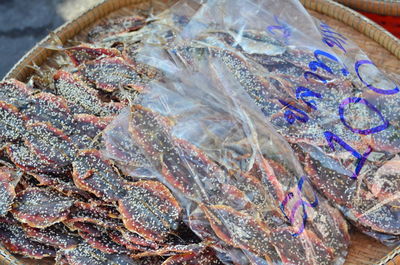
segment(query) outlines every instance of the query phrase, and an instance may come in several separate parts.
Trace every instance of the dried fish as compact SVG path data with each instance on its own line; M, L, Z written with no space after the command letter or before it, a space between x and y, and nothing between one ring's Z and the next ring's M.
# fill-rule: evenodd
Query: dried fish
M14 217L21 222L27 224L32 227L41 228L45 228L62 221L66 219L74 202L72 199L62 195L57 192L42 188L29 188L19 193L18 193L11 211Z
M77 246L81 241L77 236L68 231L64 225L60 223L58 223L46 228L34 228L24 224L23 228L25 232L27 237L36 242L51 246L56 248L67 249L73 248Z
M22 174L21 173L10 168L5 167L1 167L3 168L0 168L0 216L3 216L7 214L7 213L11 208L11 206L16 196L16 194L15 189L20 179Z
M119 200L119 210L122 216L125 227L129 230L136 233L149 240L160 242L164 241L167 235L178 228L178 222L180 215L181 209L178 203L167 188L159 182L155 181L140 181L129 184L126 188L127 192L125 197Z
M40 259L46 257L55 257L56 253L55 249L46 245L33 241L26 236L22 227L14 220L8 217L0 219L0 240L4 245L8 249L14 253L17 253L29 257L36 259Z
M140 92L144 90L145 81L143 77L138 73L134 67L126 62L123 58L117 57L110 58L105 58L93 61L86 63L79 68L79 73L83 79L90 83L94 84L97 89L102 90L106 92L113 92L117 90L124 89L132 89L136 91Z
M78 66L84 63L105 57L115 57L120 55L120 52L116 49L110 49L91 47L88 45L78 45L80 46L76 46L65 49L65 53L68 55L72 62L75 66Z
M124 197L126 192L123 187L125 186L125 180L116 173L110 162L103 159L99 151L95 150L81 150L73 163L73 178L76 186L81 189L92 193L106 201L116 201Z

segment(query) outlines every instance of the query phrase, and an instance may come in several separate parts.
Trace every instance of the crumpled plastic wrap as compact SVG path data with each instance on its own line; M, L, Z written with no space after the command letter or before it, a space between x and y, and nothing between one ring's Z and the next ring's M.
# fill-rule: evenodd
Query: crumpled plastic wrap
M140 39L145 45L138 50L138 57L142 62L160 70L162 77L158 82L153 82L139 98L109 126L104 135L106 146L105 152L125 173L135 178L158 178L172 190L186 210L188 224L195 233L217 251L221 260L238 264L343 264L348 242L347 225L333 205L349 220L361 230L387 244L398 244L400 234L400 159L399 86L377 69L364 53L347 38L323 23L310 17L298 1L266 1L256 0L234 1L221 0L197 1L180 1L167 11L156 17L156 21L139 31L124 37L133 41Z
M142 97L139 105L135 105L121 114L105 132L107 147L105 154L109 155L133 177L141 177L134 174L142 169L151 173L169 187L180 203L186 210L188 225L200 238L218 251L221 260L238 264L339 264L343 263L349 239L346 223L339 213L314 191L290 146L264 119L263 114L253 107L251 99L232 76L225 75L226 68L216 60L203 65L196 73L183 69L175 73L168 82L152 84L150 92ZM139 165L135 159L125 159L133 155L143 157ZM120 143L128 141L130 145L127 149Z

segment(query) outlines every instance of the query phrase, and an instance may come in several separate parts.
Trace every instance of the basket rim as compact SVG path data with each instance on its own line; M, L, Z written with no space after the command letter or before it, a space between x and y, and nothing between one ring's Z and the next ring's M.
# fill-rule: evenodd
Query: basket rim
M396 16L400 16L400 0L336 0L336 1L341 3L358 10L364 11L381 15Z
M113 12L125 6L144 3L150 0L103 0L84 12L71 21L67 21L62 25L51 32L28 51L7 73L2 80L13 78L22 81L26 81L27 77L34 71L29 66L39 66L50 56L55 52L44 48L45 47L52 42L55 38L63 43L77 35L81 31L100 19Z
M299 0L307 9L313 10L338 20L350 26L375 41L400 59L400 39L398 39L382 27L359 13L341 4L337 3L332 0ZM83 13L75 19L67 22L58 28L53 32L63 43L77 34L82 30L99 19L116 10L122 7L130 5L143 3L150 0L105 0ZM29 66L40 65L54 52L43 48L44 46L52 41L53 37L49 34L24 55L10 70L2 80L13 78L24 82L33 71Z
M300 0L301 3L307 8L318 12L328 16L334 18L355 29L362 34L363 34L373 40L379 44L384 48L390 52L396 57L400 60L400 40L381 26L371 20L358 12L353 10L352 9L332 0Z

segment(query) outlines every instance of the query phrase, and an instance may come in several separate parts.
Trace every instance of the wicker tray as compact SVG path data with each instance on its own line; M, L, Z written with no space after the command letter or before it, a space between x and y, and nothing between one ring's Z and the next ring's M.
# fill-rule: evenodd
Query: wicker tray
M396 16L400 16L400 1L398 0L336 0L336 1L344 4L355 9L382 15Z
M330 0L300 0L312 15L326 22L331 26L348 36L354 41L365 51L378 67L389 72L397 72L400 66L400 40L395 37L373 22L354 11ZM61 41L64 42L74 37L96 22L125 7L134 8L146 8L152 0L108 0L89 10L73 21L67 23L55 31ZM353 230L352 235L352 242L347 260L346 265L361 265L378 264L380 259L387 259L390 255L385 258L392 249L387 247L372 239ZM52 51L44 49L42 45L51 41L50 36L43 40L24 56L10 71L5 78L15 78L22 81L26 80L32 72L31 68L26 66L35 64L41 66L52 55ZM38 264L42 265L53 264L54 260L41 260L40 262L18 257L14 257L2 248L0 246L0 264L19 264L34 265ZM397 262L395 260L387 265L400 264L400 256L397 256ZM1 255L2 250L4 256Z

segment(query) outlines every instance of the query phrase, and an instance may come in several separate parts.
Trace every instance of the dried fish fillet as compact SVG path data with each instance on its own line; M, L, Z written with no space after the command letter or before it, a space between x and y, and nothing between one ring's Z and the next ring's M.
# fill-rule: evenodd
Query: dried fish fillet
M181 210L181 209L178 203L167 188L159 182L155 181L139 181L126 186L127 193L125 197L118 202L119 206L119 210L122 216L124 224L127 229L140 235L149 240L153 240L157 242L163 242L169 232L170 233L178 228L178 222Z
M51 246L56 248L67 249L73 248L77 246L81 241L78 237L67 230L63 224L58 223L46 228L34 228L24 224L23 228L27 237L36 242Z
M56 253L55 249L46 245L33 241L27 237L23 230L23 228L13 220L8 218L6 220L1 218L0 227L0 240L7 249L12 252L36 259L40 259L46 257L55 257Z
M21 222L27 224L32 227L41 228L45 228L62 221L66 219L74 202L73 199L64 196L57 192L48 189L40 188L29 188L19 193L18 193L11 211L14 217Z
M106 201L116 201L124 197L126 192L123 188L125 184L125 180L116 173L110 162L103 159L99 151L95 150L81 150L78 155L73 164L74 171L73 172L74 184L81 189L85 190L92 193Z

